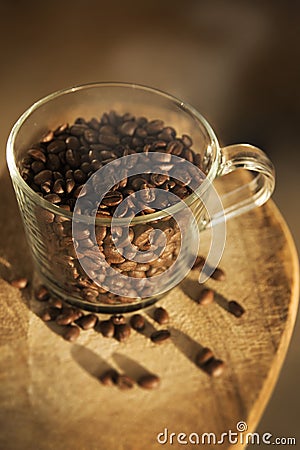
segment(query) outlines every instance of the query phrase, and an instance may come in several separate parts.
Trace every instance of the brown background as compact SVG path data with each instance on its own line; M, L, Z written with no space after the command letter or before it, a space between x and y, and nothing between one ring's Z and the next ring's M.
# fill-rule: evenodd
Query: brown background
M211 122L223 144L238 142L250 142L264 149L274 162L277 170L277 186L274 198L289 224L299 249L300 245L299 217L300 157L298 135L300 116L300 102L299 31L300 9L295 1L179 1L152 1L145 5L142 1L105 2L92 0L80 1L29 2L1 0L0 5L0 53L1 59L0 82L1 116L0 126L1 172L6 171L4 155L7 136L15 120L34 101L55 90L76 84L94 81L125 81L142 83L163 89L192 104ZM300 378L299 321L280 380L259 427L260 431L268 431L278 436L297 436L299 441L300 394L298 384Z

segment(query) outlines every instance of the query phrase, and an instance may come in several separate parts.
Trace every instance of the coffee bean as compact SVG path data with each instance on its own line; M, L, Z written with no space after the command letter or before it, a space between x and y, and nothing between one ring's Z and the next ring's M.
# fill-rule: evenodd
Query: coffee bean
M237 302L233 300L228 302L228 308L229 312L235 316L235 317L240 318L245 312L245 310L242 305L241 305Z
M41 142L45 143L49 142L53 139L54 135L53 131L48 131L43 137L41 140Z
M151 334L150 338L152 341L153 342L157 344L161 344L162 343L170 338L170 332L167 330L166 329L162 330L156 331Z
M214 291L211 289L206 288L202 290L198 298L197 299L197 303L200 305L206 306L214 302Z
M125 324L126 320L124 316L122 315L114 315L110 317L111 322L115 325Z
M154 310L154 320L160 324L165 324L169 322L169 315L165 308L159 307Z
M53 306L49 306L43 313L42 312L41 319L46 322L55 320L60 314L60 309Z
M68 341L73 342L78 339L78 338L80 334L80 330L78 326L74 325L68 325L65 330L64 334L63 335L64 339Z
M19 289L23 289L27 287L28 285L28 279L24 277L20 277L22 278L19 278L12 280L10 284L14 287L18 288Z
M125 121L119 128L119 130L121 134L129 136L133 136L137 127L137 123L136 122L132 120L127 120L129 121Z
M110 369L106 371L99 377L99 379L103 385L108 386L113 386L115 383L116 385L116 381L118 378L118 373L117 371L113 369Z
M114 336L118 341L123 342L127 341L130 336L131 332L130 326L126 324L119 324L121 325L116 325L115 328Z
M123 198L122 194L121 193L117 191L112 191L114 192L110 192L106 193L102 201L102 204L109 207L118 205L118 204L122 202Z
M164 122L161 120L151 120L145 127L146 131L151 135L152 134L156 134L162 131L164 127Z
M115 327L113 323L109 320L102 320L104 321L100 321L98 325L100 331L104 337L113 337L115 332Z
M80 147L80 142L77 137L73 136L70 136L65 140L67 148L74 150L78 150Z
M225 280L226 276L225 277L225 272L221 269L220 268L216 268L214 272L212 273L211 278L215 279L213 280L221 281Z
M160 378L156 375L152 374L148 374L143 376L138 379L138 385L143 388L145 389L149 389L149 390L158 388L158 387L160 383Z
M42 285L36 290L35 295L36 300L43 302L49 300L50 296L50 294L46 287Z
M64 150L65 150L66 146L65 142L62 140L57 139L49 143L47 147L47 151L50 153L54 153L56 154Z
M216 358L211 358L207 363L203 365L203 369L211 376L213 377L217 377L221 375L223 372L225 368L225 364L222 360L214 359Z
M59 195L55 194L48 194L44 196L44 199L54 204L59 204L61 201L61 197Z
M63 309L57 317L56 319L56 323L60 325L68 325L70 324L79 318L82 314L78 309L70 307L67 307Z
M171 153L176 156L180 156L182 152L184 147L182 143L180 141L176 140L173 140L169 142L167 146L167 152L170 153Z
M52 171L48 170L44 170L38 173L38 174L34 176L34 183L38 185L40 185L52 179Z
M54 307L58 309L62 309L63 305L62 301L59 299L50 299L49 301L49 305Z
M75 323L81 328L84 330L88 330L94 328L95 328L96 325L98 321L98 317L94 314L88 314L82 316L78 319L77 319Z
M64 181L61 179L57 179L54 183L53 188L53 192L56 194L63 194L64 192Z
M134 380L130 377L126 375L122 374L118 374L117 378L116 379L116 384L119 389L124 390L130 389L134 387Z
M46 155L41 150L37 149L31 149L26 153L29 155L37 161L39 161L45 163L46 163Z
M205 347L197 354L196 359L196 364L200 367L201 367L206 364L209 360L211 360L214 356L213 352L209 348Z
M130 324L133 329L137 331L142 331L145 327L145 320L143 316L139 314L134 314L130 319Z

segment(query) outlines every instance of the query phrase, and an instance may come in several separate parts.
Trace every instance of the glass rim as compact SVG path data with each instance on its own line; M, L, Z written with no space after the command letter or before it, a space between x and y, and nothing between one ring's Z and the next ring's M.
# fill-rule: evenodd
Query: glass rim
M94 82L92 83L80 84L75 86L58 90L43 97L32 104L18 119L13 126L8 138L6 148L6 159L10 174L12 178L17 178L22 188L33 200L36 204L44 209L49 211L56 215L62 216L71 220L75 217L77 220L91 222L91 216L79 215L75 216L73 212L65 210L58 205L53 204L36 193L25 181L18 170L14 156L14 143L20 129L33 112L46 103L64 95L74 93L82 90L96 88L130 88L148 92L164 98L170 101L193 116L205 129L211 142L214 146L213 160L209 171L206 175L206 181L205 186L208 186L216 177L218 170L220 150L220 146L215 133L208 122L194 107L178 98L159 89L135 83L125 82ZM131 221L132 225L142 223L158 220L171 215L181 209L180 202L159 211L141 216L135 216ZM184 200L185 204L189 206L199 198L199 193L204 184L202 184ZM112 218L101 218L95 217L95 225L107 225L111 223ZM127 218L116 218L115 220L120 224Z

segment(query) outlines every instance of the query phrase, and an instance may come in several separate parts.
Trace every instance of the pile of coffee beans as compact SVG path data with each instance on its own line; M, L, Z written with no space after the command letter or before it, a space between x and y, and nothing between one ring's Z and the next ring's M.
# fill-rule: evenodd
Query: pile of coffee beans
M129 113L121 115L113 111L103 114L100 119L94 118L90 120L79 118L72 124L63 124L54 130L50 130L41 140L29 148L20 163L20 174L26 182L35 192L46 200L59 207L61 211L73 211L77 198L87 195L83 188L84 184L97 170L120 157L142 153L146 155L154 151L159 157L158 169L165 173L144 173L134 176L127 176L127 166L122 168L122 181L116 183L104 197L97 211L97 218L110 219L123 199L139 191L144 192L131 205L141 209L138 215L145 216L145 223L130 226L129 231L130 248L126 251L128 238L121 226L117 229L116 244L124 250L122 255L116 249L109 225L96 225L95 229L97 244L96 249L87 229L83 226L76 237L80 244L85 263L90 269L91 278L86 275L79 262L72 236L72 221L68 217L53 213L41 207L37 207L35 212L38 224L32 244L40 262L41 271L49 281L55 279L54 284L72 296L93 304L113 304L131 303L139 299L151 296L151 291L144 288L143 279L156 276L164 272L176 261L181 246L181 234L175 219L170 216L154 221L147 222L147 215L157 211L153 206L154 196L150 188L159 188L182 199L186 198L204 179L199 174L198 168L205 172L199 154L194 152L192 139L187 135L178 136L175 129L167 125L161 120L149 120L144 117L136 117ZM132 261L135 252L148 250L151 245L149 237L154 229L162 231L166 238L166 246L160 256L150 262ZM112 280L105 280L103 264L104 260L121 274L138 279L137 287L134 291L129 283L122 285L122 295L111 294L109 287ZM182 173L179 161L177 170L170 162L172 154L192 163L189 173ZM159 209L164 209L174 203L174 196L164 197ZM118 213L118 217L125 217L130 213L130 203ZM176 174L176 169L184 178L183 182L169 175L170 170ZM94 206L87 202L89 210Z

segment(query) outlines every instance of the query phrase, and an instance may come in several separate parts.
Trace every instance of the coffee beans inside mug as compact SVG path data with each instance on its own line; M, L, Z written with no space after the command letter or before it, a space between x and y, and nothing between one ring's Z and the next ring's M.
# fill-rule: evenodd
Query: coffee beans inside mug
M122 180L106 193L97 212L97 217L111 219L118 205L131 194L141 192L137 202L141 209L138 215L142 215L146 218L142 225L130 225L128 236L120 226L116 234L112 236L110 226L96 226L95 233L98 247L94 249L94 244L87 229L78 227L76 237L85 265L91 271L92 277L88 277L80 265L72 237L72 225L71 218L49 212L40 207L37 213L40 228L44 229L45 243L49 257L56 262L56 284L63 284L72 295L92 304L124 304L133 302L138 298L147 296L147 292L143 291L142 279L153 277L166 271L176 260L181 243L180 230L174 218L167 216L160 220L147 222L147 215L157 211L152 205L157 196L151 188L158 188L174 194L182 200L193 192L187 185L193 176L187 174L186 184L172 177L167 173L174 165L169 163L172 154L183 158L202 169L200 157L192 150L193 140L185 134L179 137L174 129L170 127L161 120L150 120L127 113L122 115L112 111L103 114L100 120L93 118L89 120L78 118L72 125L64 124L51 131L37 143L31 145L22 160L20 170L22 176L28 185L43 198L66 211L72 212L78 196L85 196L83 185L98 169L123 156L153 152L157 153L159 170L164 170L164 175L157 173L144 173L134 176L128 176L126 167L122 169ZM141 281L134 290L127 284L118 287L122 289L122 295L116 295L109 292L109 287L112 280L106 280L103 268L104 260L113 268L127 277L132 277ZM134 252L148 250L151 246L150 235L155 230L163 232L166 239L164 252L152 261L133 261ZM121 208L120 217L126 217L130 212L130 200L127 205ZM171 205L172 201L165 197L160 206L163 209ZM85 207L90 210L93 206L88 200ZM115 244L124 250L121 255Z

